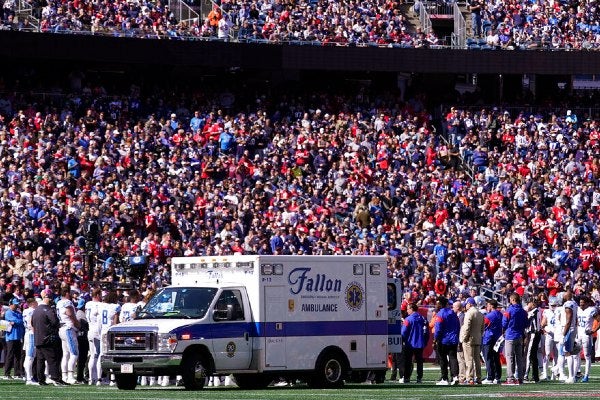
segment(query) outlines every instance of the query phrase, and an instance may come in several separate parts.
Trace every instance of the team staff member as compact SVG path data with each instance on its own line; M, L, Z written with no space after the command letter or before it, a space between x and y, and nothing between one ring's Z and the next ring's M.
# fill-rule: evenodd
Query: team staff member
M19 309L20 305L19 298L13 297L9 302L9 310L6 311L4 318L11 326L10 332L6 333L5 339L6 341L6 359L4 367L5 379L11 379L13 378L9 375L14 366L15 377L23 377L22 365L22 347L25 331L23 316Z
M509 298L510 304L508 308L503 315L502 325L505 339L505 354L507 365L507 379L504 384L511 385L517 385L522 383L525 372L525 361L523 357L523 341L528 322L527 312L522 308L520 295L516 293L512 293Z
M463 351L465 359L466 368L465 375L468 384L481 384L481 356L480 358L482 338L484 330L484 319L483 315L476 306L476 302L473 297L469 297L466 301L466 311L464 317L464 321L460 333L460 341L463 345Z
M463 345L459 338L459 342L457 346L457 358L459 374L458 377L458 383L461 384L465 383L466 372L465 355L464 357ZM452 309L457 316L459 321L460 328L462 328L465 314L463 305L461 301L455 301L452 305Z
M76 317L79 323L79 327L77 335L79 354L77 362L77 373L76 380L78 384L86 383L84 376L84 372L87 361L89 350L88 334L89 326L84 309L86 303L84 298L79 298L77 305Z
M32 315L32 324L34 332L34 340L36 348L37 362L37 371L38 381L40 385L47 385L45 372L46 362L48 363L48 371L54 385L59 386L64 386L67 384L61 379L59 368L60 349L59 328L60 324L56 312L51 306L53 299L53 292L48 289L44 289L41 293L42 302L35 310Z
M423 351L429 339L429 334L428 325L426 319L418 313L418 307L416 303L410 303L407 308L408 316L403 323L401 333L403 338L404 366L404 383L409 383L411 378L413 367L413 357L417 366L417 383L421 383L423 376Z
M484 318L484 332L482 340L482 349L485 361L487 375L486 379L481 382L484 384L496 384L500 383L502 371L499 351L494 350L494 346L502 334L502 314L498 309L498 301L491 299L486 302L487 313Z
M436 316L434 328L434 346L439 353L440 359L441 379L435 385L454 385L458 384L458 378L459 370L457 356L457 348L459 340L460 323L458 317L450 307L448 307L448 299L440 295L436 303ZM448 369L448 365L450 368L451 380L449 380Z

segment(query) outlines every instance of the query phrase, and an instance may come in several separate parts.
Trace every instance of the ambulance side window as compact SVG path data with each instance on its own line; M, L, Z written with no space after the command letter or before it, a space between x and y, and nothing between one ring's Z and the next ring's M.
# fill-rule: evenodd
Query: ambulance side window
M217 301L213 313L213 319L216 321L241 321L245 320L243 306L242 295L239 290L224 290Z
M396 285L392 284L393 283L388 283L387 285L388 305L388 311L397 309L397 300Z

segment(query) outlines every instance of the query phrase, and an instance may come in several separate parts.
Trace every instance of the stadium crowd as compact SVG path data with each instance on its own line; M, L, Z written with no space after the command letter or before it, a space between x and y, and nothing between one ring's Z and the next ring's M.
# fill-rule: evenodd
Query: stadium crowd
M396 45L404 47L425 47L437 44L438 40L434 33L426 35L419 31L408 33L406 23L406 17L399 11L400 1L385 2L380 0L371 0L360 3L346 2L325 2L303 1L287 3L282 1L224 2L208 13L203 21L179 21L168 5L161 1L95 2L78 1L65 3L60 1L50 0L41 9L40 31L54 33L80 33L109 34L131 37L154 38L168 37L172 39L211 38L229 40L235 31L235 38L244 41L290 42L295 41L342 45ZM16 4L10 0L5 3L3 22L8 27L24 30L30 25L14 22Z
M117 283L124 278L121 258L144 253L150 260L146 284L159 285L169 282L168 258L174 255L251 254L387 254L390 258L390 274L399 278L427 304L436 291L456 295L472 286L483 286L506 294L555 295L566 287L599 298L600 242L598 235L598 207L600 203L598 147L598 121L564 110L542 116L491 109L468 111L452 106L437 132L419 97L405 103L392 95L375 101L367 94L330 96L323 92L308 96L272 98L262 94L244 104L229 91L211 99L200 96L183 101L174 94L142 95L136 86L126 96L106 95L106 88L85 86L61 110L42 104L19 104L17 98L3 102L0 117L1 180L1 289L7 301L16 287L35 295L49 283L63 282L77 288L90 279ZM86 226L95 220L101 228L95 245L100 264L91 278L84 267Z
M104 34L132 37L153 38L167 37L172 39L201 38L235 39L245 41L286 42L308 42L339 45L416 47L417 48L448 44L438 38L433 31L427 34L407 24L406 15L400 11L401 1L368 0L359 3L343 1L332 2L303 0L298 2L225 0L216 2L214 8L203 21L178 21L176 14L163 1L115 1L95 2L81 1L65 2L50 0L43 4L31 3L40 18L40 30L44 32L65 33L69 32ZM480 37L482 40L470 40L469 45L487 49L541 49L594 50L600 46L600 25L595 2L553 2L499 1L473 0L467 2L466 9L472 21L471 37ZM16 1L8 0L3 3L0 18L5 28L27 30L33 27L28 20L15 21ZM421 3L416 3L416 11Z
M420 94L405 102L394 91L376 96L363 89L351 94L320 92L277 95L220 92L216 94L159 90L148 93L133 85L127 94L113 93L80 77L76 90L59 109L46 100L31 101L27 96L6 95L0 103L0 289L3 300L19 306L36 296L57 297L69 287L76 300L90 298L89 280L113 288L127 281L126 256L147 255L149 265L140 287L142 296L170 283L170 257L180 255L286 254L353 255L384 254L389 257L389 276L399 278L411 302L432 306L439 295L461 301L489 289L506 301L514 292L528 300L539 297L543 308L560 293L588 294L596 305L600 300L600 240L598 228L600 161L599 121L562 109L544 114L511 113L495 107L478 109L449 108L438 129ZM88 276L89 221L95 222L100 229L91 246L99 262Z

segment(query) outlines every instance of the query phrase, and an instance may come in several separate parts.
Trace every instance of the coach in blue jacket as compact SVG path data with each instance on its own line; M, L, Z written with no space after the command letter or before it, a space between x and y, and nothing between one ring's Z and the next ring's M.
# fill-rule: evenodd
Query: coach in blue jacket
M439 355L440 360L441 380L436 383L436 385L454 385L458 384L459 369L457 355L457 349L459 341L460 323L458 317L448 305L448 299L440 295L436 303L436 313L434 329L434 346ZM450 367L450 372L452 376L452 380L448 380L448 364Z
M509 298L510 304L508 308L503 314L502 327L504 332L505 342L505 354L507 365L507 379L505 384L513 385L522 383L525 371L525 360L523 356L523 341L526 329L528 325L528 315L521 305L521 299L518 293L512 293Z
M410 303L407 308L408 316L404 321L402 326L401 333L403 338L404 364L404 383L409 383L413 369L413 356L417 366L417 383L421 383L423 376L423 351L429 339L429 333L428 324L425 318L418 313L418 306L414 303Z
M502 323L503 315L498 309L498 302L493 299L487 300L487 313L484 318L484 333L482 343L482 350L485 361L487 375L486 379L481 383L486 384L496 384L500 383L502 370L499 351L494 351L494 346L498 339L502 334Z

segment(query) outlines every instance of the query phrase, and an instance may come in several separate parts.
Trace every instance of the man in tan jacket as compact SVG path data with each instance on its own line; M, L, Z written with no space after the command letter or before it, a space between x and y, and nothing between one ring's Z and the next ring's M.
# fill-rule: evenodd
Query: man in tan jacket
M484 331L484 317L477 307L474 298L470 297L466 300L466 312L464 318L464 322L461 327L459 339L463 345L463 349L466 367L466 384L481 384L481 360L480 355L483 331Z

